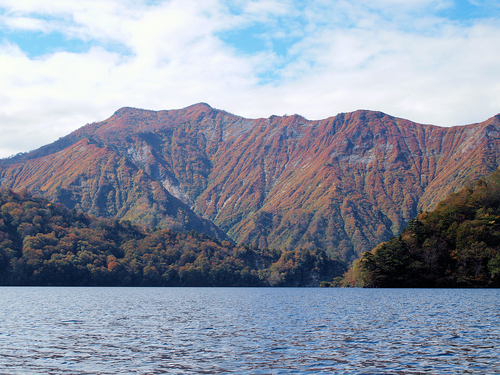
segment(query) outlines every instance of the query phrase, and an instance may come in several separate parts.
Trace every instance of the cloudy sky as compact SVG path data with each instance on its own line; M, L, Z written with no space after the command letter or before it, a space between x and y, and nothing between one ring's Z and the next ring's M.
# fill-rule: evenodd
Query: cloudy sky
M106 119L118 108L129 106L155 110L180 108L199 102L206 102L213 107L251 118L298 113L309 119L318 119L358 109L378 110L418 122L447 126L480 122L500 112L500 1L494 0L163 0L0 0L0 158L38 148L88 123Z

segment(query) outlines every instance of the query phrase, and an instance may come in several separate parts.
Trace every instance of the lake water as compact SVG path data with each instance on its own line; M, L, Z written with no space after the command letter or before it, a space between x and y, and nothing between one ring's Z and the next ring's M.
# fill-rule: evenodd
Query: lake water
M0 291L0 374L213 374L218 373L261 374L500 374L500 290L428 289L215 288L94 288L2 287Z

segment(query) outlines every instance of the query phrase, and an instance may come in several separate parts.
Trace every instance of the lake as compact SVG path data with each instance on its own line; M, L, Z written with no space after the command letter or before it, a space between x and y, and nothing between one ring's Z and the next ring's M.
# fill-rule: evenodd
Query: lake
M468 289L376 289L274 288L87 288L65 287L0 287L0 374L240 374L477 374L500 374L500 290Z

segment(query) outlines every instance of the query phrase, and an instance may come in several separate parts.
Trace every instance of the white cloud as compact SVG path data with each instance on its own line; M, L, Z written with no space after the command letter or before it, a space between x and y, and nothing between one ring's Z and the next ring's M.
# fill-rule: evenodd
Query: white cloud
M301 10L291 1L251 1L229 2L239 10L231 12L222 0L173 0L151 5L136 1L0 0L0 7L6 10L0 20L10 30L58 31L69 38L87 41L92 47L84 53L59 52L31 59L12 42L6 41L0 46L0 84L3 89L0 95L0 157L35 148L52 141L89 122L103 120L122 106L162 109L178 108L202 101L237 114L249 117L264 117L273 114L297 113L317 119L361 108L379 110L420 122L447 125L481 121L500 111L500 53L497 48L500 31L498 20L476 20L469 26L438 17L433 11L454 5L448 1L421 0L412 2L399 0L313 1ZM271 42L262 50L251 55L240 53L237 46L226 45L218 36L221 32L246 28L252 25L263 25L262 32ZM272 48L275 38L284 40L291 35L302 38L289 47L286 56L278 57ZM269 72L277 79L263 85L258 77Z
M44 21L27 17L9 17L3 19L4 24L9 27L13 29L27 30L32 31L42 31L44 32L48 31L47 25Z

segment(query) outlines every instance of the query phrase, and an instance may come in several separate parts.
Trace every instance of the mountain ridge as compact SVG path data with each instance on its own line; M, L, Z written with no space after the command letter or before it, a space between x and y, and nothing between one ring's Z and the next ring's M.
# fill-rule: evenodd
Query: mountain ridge
M446 128L433 125L423 125L375 111L362 110L340 114L321 120L308 120L298 115L248 119L199 103L182 109L155 111L123 107L106 120L84 126L53 144L54 153L46 155L50 148L0 163L1 187L24 188L97 215L131 220L142 225L168 227L185 220L166 206L183 207L185 216L189 206L206 220L212 221L237 242L253 243L262 248L323 248L350 261L398 232L420 211L431 208L450 193L498 168L500 155L500 114L480 123ZM84 157L80 148L93 148L85 157L86 171L93 171L94 177L75 167ZM50 168L59 164L60 177ZM65 159L74 163L73 167L63 167ZM148 219L144 212L154 212ZM84 181L93 182L85 187Z

